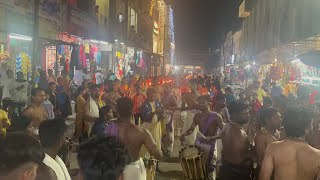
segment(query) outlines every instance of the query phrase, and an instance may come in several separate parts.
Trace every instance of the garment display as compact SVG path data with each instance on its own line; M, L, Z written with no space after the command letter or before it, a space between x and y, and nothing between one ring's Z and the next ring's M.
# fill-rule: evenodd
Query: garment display
M96 62L98 66L101 66L102 64L102 56L101 52L97 52L96 57Z

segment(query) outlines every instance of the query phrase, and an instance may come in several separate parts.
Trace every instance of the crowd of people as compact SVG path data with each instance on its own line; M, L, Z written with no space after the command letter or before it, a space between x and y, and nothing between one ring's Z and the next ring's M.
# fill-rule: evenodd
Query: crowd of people
M75 100L75 131L72 138L80 143L77 149L77 158L80 170L79 179L88 180L145 180L150 177L145 165L145 160L161 160L172 155L175 141L180 141L183 147L194 145L202 152L206 173L206 179L233 180L271 180L312 180L320 178L320 133L319 128L320 98L312 97L306 87L301 86L296 94L284 95L283 88L274 82L255 80L247 87L235 89L230 79L219 76L185 76L181 75L145 79L137 75L126 77L121 80L108 77L104 80L95 81L85 72L82 84L74 92L72 89L70 78L66 75L55 77L52 70L40 71L37 88L32 88L21 73L17 73L15 81L12 70L6 70L6 78L1 80L3 89L0 123L1 134L0 149L0 179L7 180L19 179L24 180L46 179L59 180L71 180L65 161L65 154L70 145L65 134L67 129L65 118L72 114L71 101Z

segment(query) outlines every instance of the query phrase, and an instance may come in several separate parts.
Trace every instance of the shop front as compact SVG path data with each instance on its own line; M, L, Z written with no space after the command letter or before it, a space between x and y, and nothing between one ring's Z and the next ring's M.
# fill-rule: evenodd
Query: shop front
M54 8L50 8L47 5L48 1L44 0L40 1L38 24L38 28L34 26L34 10L32 4L26 1L19 1L19 3L14 1L0 0L0 46L1 56L4 57L4 53L8 57L6 61L7 66L16 72L21 71L24 73L26 79L31 80L32 64L40 64L40 57L41 51L36 51L35 56L33 53L33 41L40 41L40 39L45 39L48 41L54 41L60 28L60 1L57 1L52 4ZM33 37L33 31L35 27L39 30L36 38Z

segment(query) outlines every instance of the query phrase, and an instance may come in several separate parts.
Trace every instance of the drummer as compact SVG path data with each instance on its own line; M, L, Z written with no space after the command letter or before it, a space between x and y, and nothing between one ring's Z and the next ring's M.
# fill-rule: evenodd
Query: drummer
M200 96L198 99L198 109L201 111L194 116L193 122L190 128L181 136L181 140L184 141L185 136L192 134L197 125L199 128L199 132L197 136L195 144L203 151L205 159L205 163L208 174L208 178L211 180L214 180L216 176L215 170L216 160L215 146L215 142L211 140L216 138L217 132L219 128L222 129L224 125L222 120L221 115L210 111L210 106L209 102L210 100L209 96Z
M174 129L173 125L174 117L175 110L178 109L178 104L176 98L171 94L171 90L170 86L166 84L165 86L164 84L163 94L164 94L162 98L161 97L161 102L164 107L165 111L164 124L166 126L165 129L165 133L163 137L162 138L162 148L163 152L166 157L169 157L171 152L173 151L174 135Z

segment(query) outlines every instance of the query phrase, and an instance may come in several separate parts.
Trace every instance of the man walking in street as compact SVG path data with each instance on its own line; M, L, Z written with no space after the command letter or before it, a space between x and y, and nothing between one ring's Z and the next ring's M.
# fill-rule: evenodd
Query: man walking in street
M259 180L315 180L320 178L320 151L312 147L306 142L305 138L312 130L312 115L313 114L302 108L295 107L288 109L284 115L283 122L284 128L287 135L287 138L283 141L270 144L266 150L260 173Z
M34 88L36 89L32 89L31 94L31 104L23 111L23 115L26 117L31 119L32 121L32 125L36 130L38 129L41 122L46 120L48 119L48 115L44 107L43 108L43 104L45 100L46 95L44 91L45 90L43 90L39 88ZM36 132L35 132L36 134L38 133Z
M215 138L219 129L223 129L223 122L221 116L217 113L210 111L209 96L200 96L198 99L199 104L198 104L200 112L194 116L194 120L192 124L188 130L181 136L181 140L184 141L185 136L192 134L197 125L199 127L199 131L196 140L195 145L201 148L204 153L204 158L206 167L208 172L208 176L209 180L215 180L216 176L216 168L215 170L216 162L216 157Z
M226 125L224 129L221 133L221 136L223 147L222 166L218 177L222 180L249 180L250 178L253 166L253 161L251 155L250 148L250 144L248 140L247 135L243 127L249 120L249 110L246 104L236 101L231 103L229 107L229 111L231 116L231 121Z
M121 141L129 151L133 159L131 164L127 165L124 171L124 180L146 180L147 175L144 163L140 156L141 147L144 145L152 156L159 160L162 158L162 152L153 139L149 131L136 125L131 123L131 119L133 115L133 103L131 99L124 97L117 100L117 111L119 114L118 120L109 122L106 126L105 133L108 137L109 136L115 137Z

